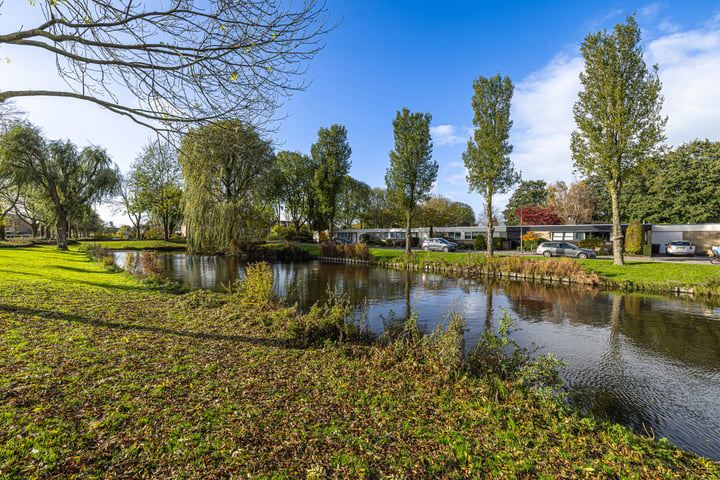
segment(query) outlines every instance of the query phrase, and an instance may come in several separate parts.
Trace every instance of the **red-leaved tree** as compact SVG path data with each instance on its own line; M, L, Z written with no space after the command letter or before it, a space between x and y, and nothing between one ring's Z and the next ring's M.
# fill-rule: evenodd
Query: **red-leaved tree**
M558 225L563 223L561 218L555 211L554 207L543 207L532 206L528 207L522 207L518 208L515 214L520 221L521 219L521 224L528 225Z

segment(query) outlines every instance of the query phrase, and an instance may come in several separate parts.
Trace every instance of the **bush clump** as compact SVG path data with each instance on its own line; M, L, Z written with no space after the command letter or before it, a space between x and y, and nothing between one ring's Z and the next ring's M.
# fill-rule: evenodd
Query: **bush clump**
M474 249L477 250L484 250L487 248L485 236L480 234L477 234L479 235L475 238L474 245Z
M642 252L642 247L644 243L644 230L641 221L635 220L628 225L625 236L625 252L632 254L638 254Z

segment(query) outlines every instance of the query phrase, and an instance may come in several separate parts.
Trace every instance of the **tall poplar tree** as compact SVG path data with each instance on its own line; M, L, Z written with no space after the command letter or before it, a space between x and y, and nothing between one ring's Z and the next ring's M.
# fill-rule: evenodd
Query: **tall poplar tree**
M348 143L346 127L334 123L330 128L320 128L318 134L318 141L311 146L311 154L315 167L315 171L312 184L315 195L315 206L318 211L319 216L327 222L328 232L328 239L332 241L332 237L337 208L337 198L351 165L350 159L351 149Z
M571 147L575 169L587 176L595 175L601 179L610 195L612 212L613 256L615 265L623 265L623 237L620 220L620 198L624 182L637 172L647 168L652 164L654 155L665 138L663 131L667 120L660 115L663 100L657 66L648 69L643 59L643 52L640 43L640 30L633 16L628 16L626 23L616 25L612 33L602 31L589 34L581 46L581 51L585 61L585 71L579 76L583 87L573 108L574 117L578 128L572 134Z
M433 146L429 126L432 116L428 113L411 113L406 107L402 111L398 111L393 122L395 149L389 153L390 159L390 165L386 171L385 180L389 197L404 214L406 222L406 240L405 244L406 256L411 252L411 221L416 212L418 203L428 199L433 184L437 178L438 166L437 162L432 160L432 152Z
M472 100L474 115L473 122L475 126L474 139L468 142L467 150L463 154L463 160L468 172L466 177L470 190L480 193L485 201L485 211L488 218L492 218L493 207L492 202L494 195L505 193L520 180L520 175L515 171L509 156L513 148L509 141L509 131L512 125L510 118L511 100L514 88L509 77L502 77L498 74L489 78L482 76L473 82L474 94ZM493 256L494 221L488 220L487 225L487 255Z

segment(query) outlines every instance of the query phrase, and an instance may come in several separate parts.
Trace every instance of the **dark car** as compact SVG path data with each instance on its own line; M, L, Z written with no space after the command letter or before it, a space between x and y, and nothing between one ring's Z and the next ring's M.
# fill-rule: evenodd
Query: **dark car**
M573 257L582 259L591 258L596 258L596 254L593 250L581 248L573 244L565 242L543 242L538 245L536 252L538 254L546 257L561 256Z
M449 251L454 251L457 249L458 245L455 243L442 238L428 238L423 241L420 248L426 251L430 251L431 250L448 252Z

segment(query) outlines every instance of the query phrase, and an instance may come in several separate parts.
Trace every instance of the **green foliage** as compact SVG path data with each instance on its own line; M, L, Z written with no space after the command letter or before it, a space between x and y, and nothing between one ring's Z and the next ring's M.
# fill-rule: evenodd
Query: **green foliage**
M584 248L596 250L600 248L605 246L606 241L599 238L593 237L594 238L589 238L579 241L577 245L581 248Z
M177 158L177 152L171 144L156 140L145 145L143 149L131 166L128 181L128 201L125 208L132 211L134 209L149 213L158 224L162 225L162 238L168 241L172 233L182 220L182 192L180 175L181 171ZM130 202L137 202L136 206Z
M69 141L46 141L39 128L27 123L16 122L9 125L0 136L0 169L12 177L14 183L21 187L27 186L33 189L47 204L52 205L52 214L56 225L57 247L67 251L70 219L81 217L90 205L100 202L116 193L120 183L120 173L104 149L92 146L86 147L79 151L76 146Z
M625 236L625 251L631 254L636 254L641 253L645 240L645 234L641 221L635 220L628 225Z
M406 226L406 241L410 236L411 221L416 211L418 203L428 198L431 189L436 179L439 166L437 162L432 160L432 150L433 146L429 127L432 116L428 113L411 113L406 107L402 111L398 111L393 122L394 142L394 150L390 152L390 164L386 171L385 178L388 196L404 215ZM406 242L406 253L410 253L410 244Z
M496 332L490 330L483 333L478 342L468 361L469 368L476 374L484 376L495 376L501 379L517 382L545 392L549 392L563 384L558 372L565 364L551 354L544 354L533 360L527 349L520 347L510 335L516 330L513 320L503 307L503 314Z
M179 160L185 181L184 217L187 228L188 249L192 251L224 251L231 243L255 235L264 235L269 224L272 213L272 196L268 195L268 190L272 187L274 159L270 142L262 139L255 128L237 120L231 121L227 120L210 124L190 132L183 141Z
M473 82L474 93L472 103L474 112L473 123L475 127L473 140L469 141L466 150L462 156L467 172L467 182L470 190L480 193L485 201L485 211L488 217L492 219L493 209L492 202L494 195L505 193L520 180L520 175L515 171L509 156L512 151L512 146L509 141L509 134L512 123L510 119L510 107L514 88L509 77L502 77L498 74L489 78L481 76ZM494 229L493 220L487 222L488 238L493 238ZM491 242L488 246L488 254L492 256L494 247Z
M272 268L266 263L262 262L260 263L248 264L245 268L245 276L241 279L229 285L227 289L231 295L232 301L243 307L255 310L263 310L270 306L275 299Z
M307 314L295 317L282 326L289 338L303 345L330 345L334 343L341 345L345 342L368 342L373 336L367 327L366 320L367 309L364 313L352 306L347 296L339 291L328 291L328 300L323 303L319 302L313 305Z
M304 155L297 152L282 151L277 154L278 183L280 183L278 191L278 199L282 204L290 221L294 226L297 234L304 223L310 220L311 212L311 199L313 195L312 182L314 171L314 165L312 160L308 155Z
M485 238L483 235L479 235L475 238L474 242L474 246L475 250L483 250L487 247Z
M649 223L673 223L680 224L715 223L720 222L720 142L712 142L706 139L689 142L658 156L656 165L650 170L637 173L626 182L622 200L622 220L626 222L637 217Z
M507 225L515 225L519 224L519 219L516 214L518 208L524 207L541 206L545 204L547 199L547 190L546 192L547 183L543 180L536 180L534 181L522 181L518 186L509 199L506 207L503 211L504 220Z
M330 128L320 128L318 132L318 139L311 147L311 155L315 170L312 182L313 196L318 217L317 222L324 221L328 229L328 235L331 239L336 218L338 197L351 165L350 157L352 152L348 142L346 127L334 123Z
M351 229L358 221L361 221L363 211L366 207L370 199L371 190L368 185L346 174L343 185L338 195L338 210L337 215L339 223Z
M580 76L582 89L572 111L578 129L572 133L571 148L575 168L585 176L596 175L609 193L611 204L614 240L614 262L622 265L622 233L620 229L620 203L623 184L638 172L649 169L655 162L653 156L658 150L658 146L665 138L663 132L667 119L661 117L662 97L660 93L661 85L655 66L649 71L643 59L643 53L640 44L640 30L633 16L628 16L625 24L618 24L610 35L605 31L589 34L581 46L582 54L585 60L585 70Z

